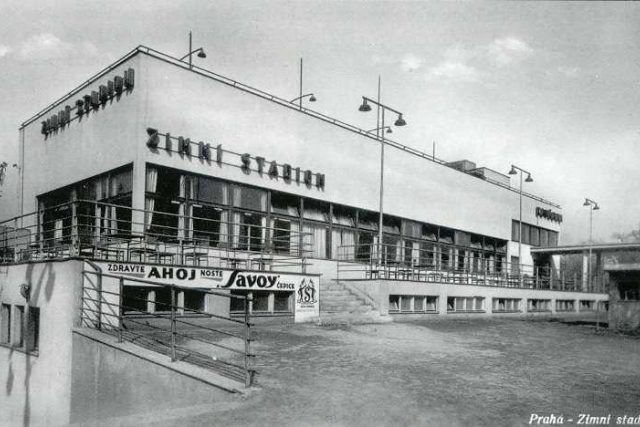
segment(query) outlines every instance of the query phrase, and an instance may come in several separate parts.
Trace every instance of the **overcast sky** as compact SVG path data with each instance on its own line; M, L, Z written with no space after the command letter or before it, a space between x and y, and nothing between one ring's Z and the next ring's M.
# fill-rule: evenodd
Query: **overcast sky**
M203 46L208 54L198 65L288 99L297 96L299 57L304 57L304 88L319 98L312 108L364 128L375 128L375 116L357 113L361 95L376 97L377 79L381 74L383 101L404 112L408 125L393 134L396 141L430 152L435 140L437 156L446 160L467 159L506 174L511 163L531 171L535 181L524 189L563 205L563 244L578 243L588 240L589 209L582 206L585 196L600 202L601 210L594 215L594 237L600 241L612 241L613 232L627 231L640 225L640 3L551 2L511 3L316 1L293 2L261 1L134 1L84 2L57 0L53 2L34 1L2 2L0 36L0 160L17 161L18 126L26 119L141 43L178 57L186 54L189 30L193 30L195 46Z

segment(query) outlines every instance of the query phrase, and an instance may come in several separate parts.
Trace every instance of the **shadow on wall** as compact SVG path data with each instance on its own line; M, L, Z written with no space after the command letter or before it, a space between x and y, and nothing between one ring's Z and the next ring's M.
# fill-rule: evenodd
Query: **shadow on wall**
M27 266L24 283L31 286L27 302L31 306L37 306L43 292L46 302L50 301L54 291L55 283L55 274L52 263L47 263L40 274L38 278L34 280L34 263L29 263ZM24 358L25 362L25 377L24 381L25 395L25 399L23 411L23 426L29 426L31 422L30 389L32 361L32 357L30 353L26 353ZM9 395L13 387L14 376L11 361L11 357L14 350L12 349L9 356L10 360L9 374L6 387ZM44 292L41 291L44 286Z

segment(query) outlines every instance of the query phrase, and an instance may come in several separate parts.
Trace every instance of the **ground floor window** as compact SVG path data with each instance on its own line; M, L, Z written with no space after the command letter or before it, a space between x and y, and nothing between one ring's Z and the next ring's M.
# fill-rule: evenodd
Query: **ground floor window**
M593 300L580 300L579 311L582 312L586 312L595 311L595 301Z
M11 347L18 348L30 353L37 353L39 346L39 338L40 310L38 307L18 305L2 304L0 307L0 343Z
M8 304L2 304L0 308L0 344L10 344L11 329L11 325L12 321L11 316L11 306Z
M520 312L521 310L520 303L521 305L521 299L513 298L493 298L493 305L492 312Z
M389 295L389 313L424 313L437 312L437 306L438 296L411 295Z
M185 309L185 313L196 311L204 311L205 307L205 293L201 291L188 289L183 291L183 305Z
M573 300L556 300L556 311L559 312L571 312L575 311L575 301Z
M149 297L149 287L129 286L125 286L123 290L123 310L125 313L134 311L141 312L147 312L147 304Z
M447 312L480 312L484 311L484 297L447 297Z
M293 313L293 309L292 298L293 292L281 292L259 291L252 291L252 301L250 304L250 311L254 314L274 314ZM245 300L238 298L231 298L230 307L231 314L239 314L244 313L245 307ZM232 290L231 295L245 296L249 293L245 291Z
M528 299L528 311L533 312L546 312L551 311L551 300L547 299Z

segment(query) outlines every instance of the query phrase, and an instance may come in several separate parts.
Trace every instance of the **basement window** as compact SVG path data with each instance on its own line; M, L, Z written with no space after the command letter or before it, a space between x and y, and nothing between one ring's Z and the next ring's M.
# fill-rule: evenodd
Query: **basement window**
M521 299L513 298L493 298L493 309L492 311L497 313L520 312L520 307Z
M579 309L580 312L588 312L595 311L595 301L593 300L580 300L580 304Z
M547 299L528 299L528 312L547 312L551 311L551 300Z
M447 312L484 312L484 297L447 297Z
M437 296L411 295L389 295L389 313L433 313L437 312Z
M575 301L573 300L556 300L556 311L559 312L571 312L575 311Z

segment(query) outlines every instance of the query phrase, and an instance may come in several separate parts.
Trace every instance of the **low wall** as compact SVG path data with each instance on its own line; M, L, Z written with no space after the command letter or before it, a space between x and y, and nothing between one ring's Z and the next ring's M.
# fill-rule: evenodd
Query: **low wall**
M71 402L71 422L82 422L119 416L138 414L216 402L233 397L229 391L212 385L204 379L198 379L194 377L208 378L201 368L186 367L195 370L192 377L168 368L164 365L153 361L154 355L142 348L136 348L131 343L115 344L105 340L116 340L108 336L103 339L97 339L99 333L92 331L76 331L73 335L73 348ZM228 386L232 381L220 379ZM129 347L135 348L132 352L125 351Z
M365 294L375 302L375 307L383 314L389 314L389 295L428 296L438 296L438 305L437 314L454 316L458 313L447 312L447 297L485 297L484 308L481 312L473 313L475 315L512 315L533 314L538 315L562 313L569 314L579 312L579 300L590 300L595 301L595 306L602 301L608 301L608 294L594 293L511 288L455 284L435 283L394 280L346 280L341 281L346 287L358 289L358 293ZM520 313L494 313L492 309L492 298L509 298L522 300ZM551 300L550 310L543 312L533 312L527 311L527 299L536 299ZM556 312L555 300L575 300L575 311L567 312Z

